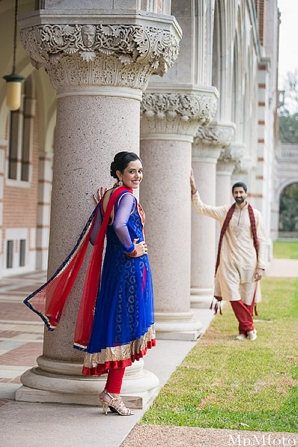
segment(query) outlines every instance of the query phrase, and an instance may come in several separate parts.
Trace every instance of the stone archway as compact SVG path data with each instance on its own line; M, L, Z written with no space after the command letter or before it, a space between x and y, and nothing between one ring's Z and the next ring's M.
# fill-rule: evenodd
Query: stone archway
M298 238L298 181L290 183L285 187L283 189L280 195L279 206L279 237L294 238Z
M278 239L279 217L279 210L280 198L282 193L286 187L294 183L298 183L298 145L292 145L279 143L278 149L276 154L275 177L274 191L271 212L272 213L271 220L272 224L271 229L271 234L272 240Z

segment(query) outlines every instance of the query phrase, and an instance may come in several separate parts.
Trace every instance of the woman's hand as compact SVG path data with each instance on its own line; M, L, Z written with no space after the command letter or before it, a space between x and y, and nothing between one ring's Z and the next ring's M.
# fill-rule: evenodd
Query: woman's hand
M139 257L145 254L148 254L148 250L147 245L145 242L146 241L143 241L137 244L134 241L135 245L135 248L137 252L136 258L137 257Z
M97 190L97 193L95 194L93 194L93 198L96 204L98 204L103 196L107 190L107 188L101 187Z
M142 255L148 254L148 249L147 244L143 241L139 243L136 242L140 239L134 239L133 244L134 242L134 250L130 253L126 253L127 256L136 258L137 257L144 256Z

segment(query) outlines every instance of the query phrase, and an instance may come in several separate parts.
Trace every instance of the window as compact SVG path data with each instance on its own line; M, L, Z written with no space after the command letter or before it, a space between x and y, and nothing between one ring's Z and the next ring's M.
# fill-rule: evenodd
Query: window
M30 159L32 139L33 122L34 100L32 97L32 81L30 77L24 81L24 90L22 104L19 110L10 112L8 148L8 170L7 175L9 179L17 181L26 182L30 182Z
M19 266L22 267L26 265L26 241L27 240L23 239L19 241Z
M10 126L9 145L8 164L9 162L8 174L8 178L13 179L17 179L17 165L18 143L18 134L17 130L18 126L18 113L14 111L15 112L10 112Z
M12 240L8 240L7 243L6 264L6 268L13 268L13 257L14 241Z
M31 125L32 121L31 116L31 104L32 100L25 96L24 101L24 105L23 128L22 140L21 163L21 180L29 182L30 155L31 139Z
M5 240L4 245L5 249L4 258L6 274L11 275L20 273L28 269L30 261L30 255L29 230L26 228L9 228L5 230Z

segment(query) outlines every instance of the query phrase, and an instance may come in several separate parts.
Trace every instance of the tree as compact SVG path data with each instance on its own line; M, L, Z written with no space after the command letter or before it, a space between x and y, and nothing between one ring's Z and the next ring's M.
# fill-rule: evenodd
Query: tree
M286 232L293 232L298 231L298 183L292 183L284 189L280 198L279 221L279 230Z
M288 72L285 80L284 87L284 99L279 108L279 138L282 143L294 144L298 144L298 73L296 69L294 72Z

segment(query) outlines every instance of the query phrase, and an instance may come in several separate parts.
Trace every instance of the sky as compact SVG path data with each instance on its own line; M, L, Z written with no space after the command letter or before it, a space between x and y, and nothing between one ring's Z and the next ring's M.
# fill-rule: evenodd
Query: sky
M277 0L281 16L279 51L279 88L282 88L284 79L287 72L293 72L298 69L298 0Z

